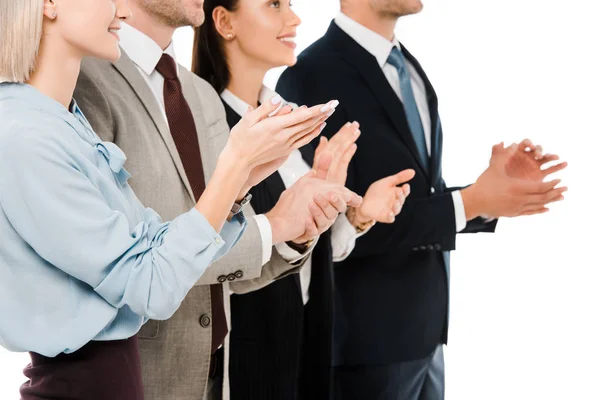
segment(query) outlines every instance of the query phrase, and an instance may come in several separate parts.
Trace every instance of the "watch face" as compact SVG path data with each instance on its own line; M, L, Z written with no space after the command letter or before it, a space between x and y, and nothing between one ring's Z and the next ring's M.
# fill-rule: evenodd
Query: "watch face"
M250 201L252 198L252 196L249 192L246 196L239 204L235 203L233 204L232 209L231 211L233 215L239 214Z

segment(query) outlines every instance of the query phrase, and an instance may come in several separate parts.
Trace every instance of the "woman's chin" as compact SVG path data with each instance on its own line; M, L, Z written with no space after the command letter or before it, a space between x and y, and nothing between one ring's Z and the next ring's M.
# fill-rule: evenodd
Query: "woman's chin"
M112 62L115 62L119 60L121 56L121 50L119 46L115 46L117 47L113 49L111 49L107 51L101 55L96 56L96 58Z

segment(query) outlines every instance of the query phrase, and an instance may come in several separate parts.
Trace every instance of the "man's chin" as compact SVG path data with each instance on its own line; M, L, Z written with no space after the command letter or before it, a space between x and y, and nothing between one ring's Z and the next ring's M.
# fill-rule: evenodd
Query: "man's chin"
M200 16L199 14L193 21L192 20L190 25L195 28L198 27L200 27L205 21L205 15L203 10Z

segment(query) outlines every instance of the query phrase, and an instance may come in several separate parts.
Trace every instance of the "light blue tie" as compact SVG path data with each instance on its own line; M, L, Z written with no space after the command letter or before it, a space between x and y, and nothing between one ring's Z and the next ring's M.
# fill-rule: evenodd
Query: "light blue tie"
M390 55L387 60L387 63L395 67L398 72L400 80L400 85L407 121L417 147L418 153L427 172L429 168L429 157L426 146L425 135L421 119L416 102L410 79L410 75L408 71L404 57L401 52L397 47L393 47Z

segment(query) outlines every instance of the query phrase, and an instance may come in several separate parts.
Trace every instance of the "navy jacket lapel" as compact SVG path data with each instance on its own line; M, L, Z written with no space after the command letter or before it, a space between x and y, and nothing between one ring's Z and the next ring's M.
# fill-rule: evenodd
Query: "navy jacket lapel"
M417 59L403 46L402 47L403 55L416 69L424 83L427 95L428 106L431 120L431 143L430 168L430 177L432 182L436 182L441 181L442 130L438 110L438 100L434 89L423 69Z
M400 100L388 82L375 57L363 48L335 24L333 21L329 29L326 34L325 37L332 41L333 46L349 64L356 68L370 88L374 95L378 100L404 142L410 149L416 161L421 168L423 174L427 176L426 169L423 165L421 160L414 140L406 120L404 108Z

